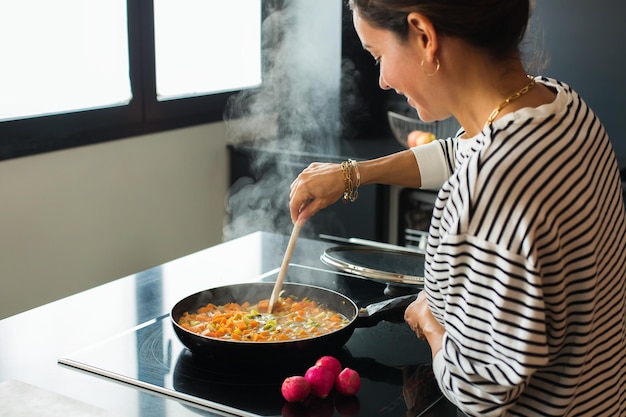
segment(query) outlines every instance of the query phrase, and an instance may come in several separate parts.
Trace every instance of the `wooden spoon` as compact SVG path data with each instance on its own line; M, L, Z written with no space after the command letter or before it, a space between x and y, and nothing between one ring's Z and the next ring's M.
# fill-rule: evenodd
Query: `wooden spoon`
M274 306L277 302L286 274L295 246L300 230L301 226L300 222L296 221L293 228L288 244L281 266L280 270L271 295L269 302L268 309L268 313L271 313Z

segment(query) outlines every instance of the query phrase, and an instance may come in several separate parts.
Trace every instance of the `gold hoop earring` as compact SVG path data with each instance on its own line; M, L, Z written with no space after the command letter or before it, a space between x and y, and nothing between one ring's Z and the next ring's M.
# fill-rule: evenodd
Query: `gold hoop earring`
M431 73L426 72L424 68L425 59L422 59L421 64L421 69L423 73L427 76L431 77L435 75L436 75L440 68L440 62L438 58L436 57L435 56L436 64L435 71Z

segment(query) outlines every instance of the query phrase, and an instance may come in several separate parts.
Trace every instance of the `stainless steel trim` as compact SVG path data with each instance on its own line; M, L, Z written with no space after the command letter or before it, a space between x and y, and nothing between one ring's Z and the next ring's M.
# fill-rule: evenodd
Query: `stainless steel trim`
M419 258L423 261L424 254L416 251L401 250L401 251L384 249L365 246L340 246L326 249L320 258L321 261L344 272L388 283L404 284L411 285L424 285L424 278L422 277L388 271L384 271L363 266L351 264L341 260L334 256L334 253L343 252L350 250L369 251L374 256L379 255L384 252L395 253L402 253Z
M393 244L359 238L344 238L331 235L323 234L319 234L319 238L324 240L333 241L346 244L352 244L362 246L367 246L375 248L394 250L398 251L413 252L425 254L425 244L423 248L414 246L410 247L406 246L401 246ZM427 232L424 236L428 237Z

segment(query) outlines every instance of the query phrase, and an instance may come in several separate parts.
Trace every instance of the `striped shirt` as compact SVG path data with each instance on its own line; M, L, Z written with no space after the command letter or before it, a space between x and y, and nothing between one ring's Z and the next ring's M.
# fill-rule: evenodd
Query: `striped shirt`
M471 139L452 139L436 141L423 154L437 153L439 169L429 167L436 159L415 153L424 177L430 176L431 185L442 182L431 223L425 270L425 290L431 311L446 329L442 349L435 357L434 366L442 392L461 410L471 416L626 416L626 222L619 171L612 146L601 123L581 98L567 85L544 77L536 79L558 91L554 102L537 108L527 108L505 115Z

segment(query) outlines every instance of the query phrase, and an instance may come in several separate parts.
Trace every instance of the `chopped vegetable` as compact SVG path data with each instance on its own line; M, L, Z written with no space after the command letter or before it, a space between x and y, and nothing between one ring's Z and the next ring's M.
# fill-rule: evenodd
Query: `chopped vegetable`
M350 323L344 315L329 309L313 300L306 298L299 301L293 297L281 297L271 313L261 313L268 310L269 299L259 301L256 305L250 305L249 301L242 304L230 303L220 306L210 303L200 308L195 312L185 312L177 323L185 329L206 337L247 342L271 342L303 339L315 337L338 330Z

